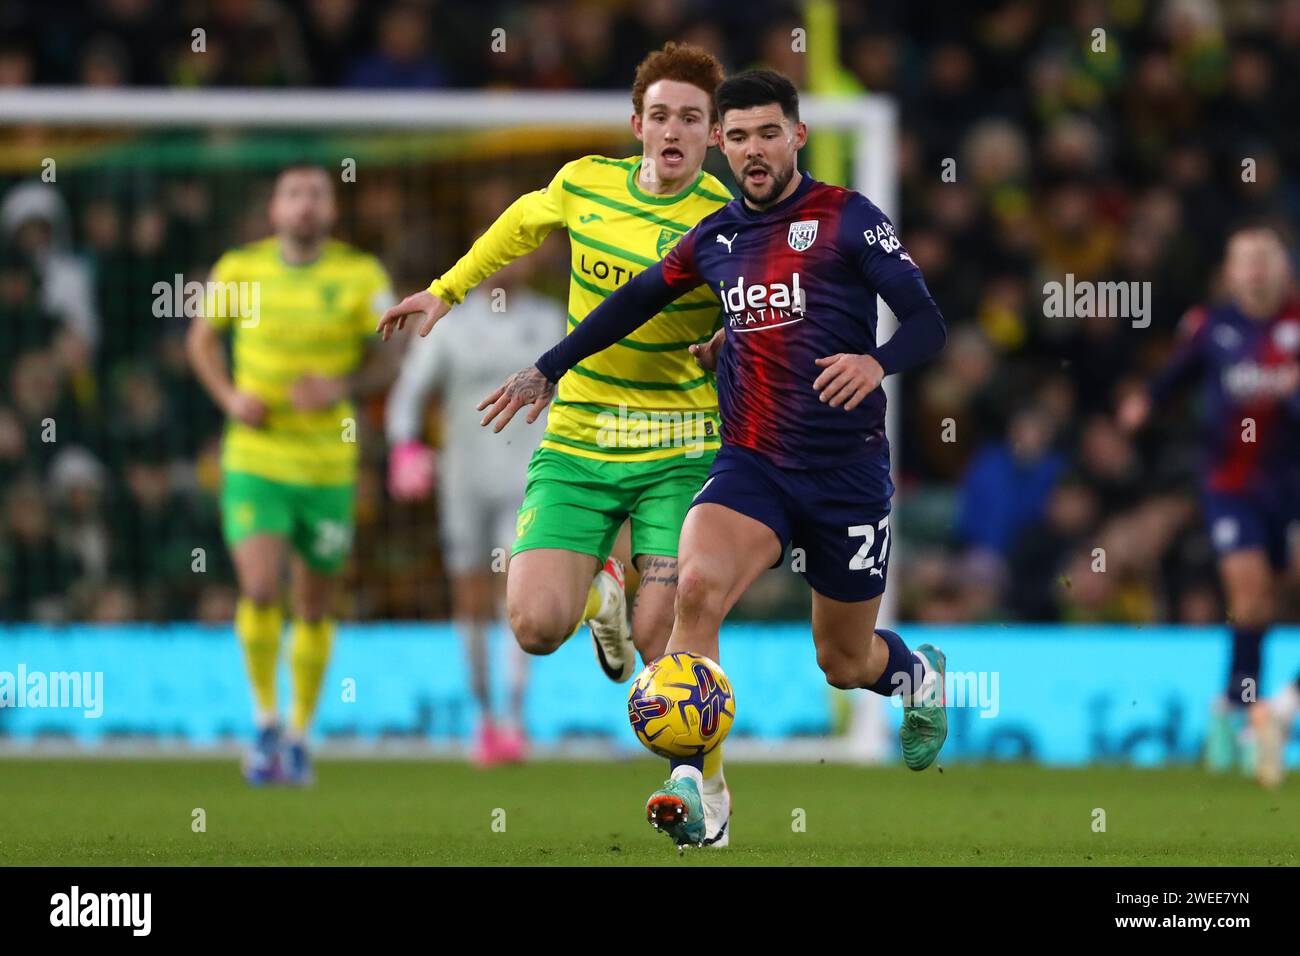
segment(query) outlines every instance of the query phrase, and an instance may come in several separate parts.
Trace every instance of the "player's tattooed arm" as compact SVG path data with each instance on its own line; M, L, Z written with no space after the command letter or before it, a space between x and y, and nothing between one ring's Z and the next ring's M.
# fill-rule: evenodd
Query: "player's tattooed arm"
M532 406L525 422L529 424L534 422L554 396L555 386L535 365L515 373L501 386L479 403L478 410L489 410L480 423L483 427L498 419L493 431L500 432L512 419L517 411L524 406Z

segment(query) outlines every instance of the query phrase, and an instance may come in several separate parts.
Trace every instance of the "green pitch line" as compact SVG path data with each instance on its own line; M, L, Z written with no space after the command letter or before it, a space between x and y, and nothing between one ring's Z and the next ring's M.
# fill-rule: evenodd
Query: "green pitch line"
M678 854L642 820L642 801L665 776L659 762L541 764L487 771L447 762L323 761L315 789L253 791L244 785L233 761L0 760L0 864L114 865L181 864L785 865L1034 864L1069 865L1300 865L1300 781L1266 794L1242 777L1212 777L1193 769L1150 771L1119 769L1047 770L1024 766L955 766L918 775L901 768L855 768L836 765L737 765L727 771L735 799L732 849ZM205 811L206 833L192 832L193 810ZM1093 832L1095 809L1105 810L1106 833Z

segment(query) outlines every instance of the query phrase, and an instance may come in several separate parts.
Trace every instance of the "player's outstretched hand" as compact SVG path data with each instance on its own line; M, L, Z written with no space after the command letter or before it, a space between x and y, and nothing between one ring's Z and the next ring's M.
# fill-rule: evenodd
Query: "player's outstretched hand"
M690 345L688 350L701 368L707 371L715 371L718 359L725 340L725 330L719 329L707 343Z
M480 423L484 427L499 418L492 432L500 432L511 420L519 409L527 405L532 407L525 421L530 424L536 420L554 395L555 387L536 366L532 366L515 373L501 386L484 399L478 406L478 410L489 409Z
M834 407L843 406L846 411L854 410L883 380L884 370L873 356L862 354L838 353L815 361L823 370L813 384L813 388L820 393L820 401Z
M395 330L402 330L407 320L414 316L423 316L417 332L422 336L427 336L437 322L450 311L452 306L426 289L410 295L384 312L379 321L376 330L381 336L383 341L388 341Z

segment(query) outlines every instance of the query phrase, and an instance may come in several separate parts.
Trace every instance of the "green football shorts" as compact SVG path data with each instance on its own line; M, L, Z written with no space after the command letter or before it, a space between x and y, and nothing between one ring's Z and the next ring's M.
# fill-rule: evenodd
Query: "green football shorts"
M681 527L692 500L705 482L716 451L692 458L681 457L640 462L594 460L540 447L530 459L524 499L519 511L512 554L540 548L555 548L593 555L601 562L609 555L624 520L631 519L632 557L645 554L676 557Z
M312 570L322 574L333 574L342 569L351 547L354 525L355 485L313 486L280 482L241 472L223 472L221 507L223 533L228 546L233 548L251 535L268 534L287 539Z

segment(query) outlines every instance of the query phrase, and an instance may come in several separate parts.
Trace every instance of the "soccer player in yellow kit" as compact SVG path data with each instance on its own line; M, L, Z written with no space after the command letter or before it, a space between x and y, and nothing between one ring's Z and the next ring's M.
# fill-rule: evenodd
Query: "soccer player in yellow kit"
M711 362L721 324L719 303L711 290L701 288L683 297L633 335L580 364L562 385L529 468L507 579L507 612L517 641L530 654L551 654L584 622L589 624L602 668L610 679L623 682L633 676L637 650L647 662L661 656L671 630L676 589L678 537L688 506L703 482L720 443L717 401ZM717 143L712 93L724 75L718 60L700 48L670 43L639 64L632 91L634 135L643 143L643 155L626 158L587 156L564 165L547 186L518 198L446 274L386 312L378 326L385 340L411 316L420 316L422 336L474 287L510 261L533 250L556 228L567 229L572 249L568 321L571 329L623 282L659 261L694 224L732 199L728 188L701 169L708 147ZM621 525L630 518L633 560L642 576L629 634L620 565L608 556Z
M376 258L330 237L336 218L331 174L322 166L306 164L285 168L277 178L269 209L274 236L227 251L212 268L203 313L192 321L186 347L196 376L229 418L223 441L221 508L224 535L232 553L240 589L235 628L244 652L255 701L258 739L243 768L250 784L310 784L312 773L305 742L328 661L333 633L328 600L351 547L358 453L356 415L350 397L383 388L396 376L396 360L388 348L365 360L375 321L394 299L386 272ZM288 734L281 733L275 690L283 619L280 580L287 545L292 551L290 652L293 697ZM222 335L232 337L233 378L227 373Z

